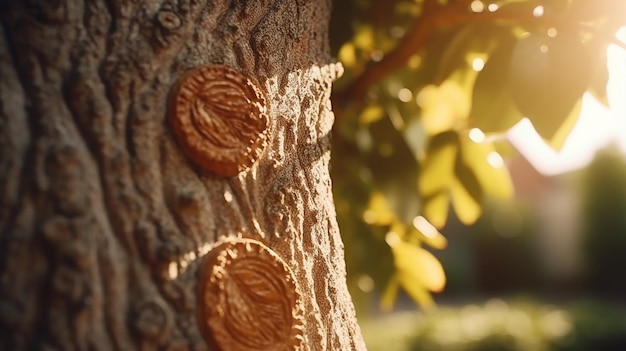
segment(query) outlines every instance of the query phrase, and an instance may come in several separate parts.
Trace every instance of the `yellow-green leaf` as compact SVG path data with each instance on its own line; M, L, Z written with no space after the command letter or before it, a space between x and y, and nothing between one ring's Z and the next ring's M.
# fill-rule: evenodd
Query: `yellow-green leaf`
M470 104L469 99L461 86L454 81L449 79L443 82L440 86L430 85L423 88L419 93L417 98L418 103L422 110L421 118L424 130L428 135L434 135L445 132L454 128L460 121L468 118L469 114Z
M436 228L443 228L446 223L448 215L450 203L450 194L448 188L429 197L423 198L422 211L423 216L429 220Z
M412 299L421 307L426 310L432 310L435 306L434 301L430 292L416 281L412 280L410 275L404 274L399 274L399 278L403 288Z
M433 248L441 250L446 248L448 244L447 240L441 233L437 232L438 233L434 236L423 236L422 241L426 244Z
M523 117L521 112L518 110L513 101L508 71L510 66L511 59L511 55L513 48L513 38L503 41L493 53L489 57L483 69L479 72L474 84L472 99L472 105L470 115L470 122L471 126L476 127L487 133L498 132L503 132L509 129Z
M417 216L413 221L413 227L414 231L418 236L420 241L436 249L443 249L447 247L447 239L439 232L435 226L428 221L425 217L421 216Z
M357 62L356 49L354 45L350 42L343 44L338 53L338 58L341 63L348 69L354 68L356 66Z
M459 140L458 135L454 132L446 132L435 136L430 140L426 157L421 167L418 182L419 191L426 197L436 194L449 188L453 176L454 168L454 163L456 158L459 145Z
M387 201L382 193L376 191L371 194L369 202L368 207L363 216L364 221L369 224L382 226L389 225L395 222L396 218L395 214L390 210Z
M370 124L379 120L384 116L384 111L381 106L377 104L366 106L363 110L359 116L359 122L362 124Z
M577 122L579 118L581 110L582 104L582 99L580 99L572 110L569 115L562 124L551 139L547 141L551 147L557 151L561 150L564 144Z
M512 197L514 191L512 181L509 173L503 161L501 156L497 153L493 144L484 140L477 142L473 141L470 136L465 136L461 138L461 153L463 161L468 168L473 172L484 194L501 199L508 199ZM476 129L469 133L478 133Z
M418 180L418 188L423 198L422 213L432 224L438 228L442 228L447 220L449 204L449 191L450 185L454 176L454 167L459 145L459 140L457 132L447 132L436 135L430 140L426 157L420 170L420 174Z
M390 225L389 231L395 233L396 236L401 239L405 238L407 230L406 225L400 221L396 221Z
M482 208L478 199L470 194L470 190L465 186L461 180L455 178L452 184L451 191L452 205L458 218L463 224L468 225L474 224L480 216L482 212Z
M593 65L593 61L587 46L583 44L579 35L567 32L559 32L553 37L531 34L519 40L514 50L511 63L511 74L512 96L519 110L530 119L538 133L546 140L551 140L575 107L576 103L582 96L589 84Z
M391 247L394 258L394 262L399 275L400 282L405 289L409 286L417 285L422 287L427 290L437 292L442 291L445 286L446 280L445 273L441 264L434 255L419 246L405 242L400 242Z
M375 42L374 37L374 28L370 25L362 25L357 27L355 31L355 35L353 41L356 47L362 49L369 50L373 50Z

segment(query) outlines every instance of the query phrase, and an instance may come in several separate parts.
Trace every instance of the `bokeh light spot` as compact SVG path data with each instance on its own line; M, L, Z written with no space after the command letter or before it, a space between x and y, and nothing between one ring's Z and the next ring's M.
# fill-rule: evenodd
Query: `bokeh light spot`
M470 7L473 12L480 12L484 11L484 4L483 2L479 0L476 0L471 3Z
M397 245L401 242L401 238L394 232L393 231L389 231L385 236L385 242L391 247L393 247Z
M494 151L493 151L489 153L487 157L487 161L492 167L496 168L500 168L504 166L504 161L502 157L498 152Z
M422 216L418 216L414 218L413 223L414 227L418 230L425 236L431 238L437 237L438 231L427 219Z
M477 72L482 70L484 68L485 62L482 58L475 58L472 62L472 69Z
M486 137L485 133L480 129L478 128L472 128L469 132L469 139L476 143L481 143L485 141Z
M403 88L399 90L397 96L400 101L404 102L408 102L412 100L413 96L412 91L406 88Z
M375 284L373 280L369 275L363 274L358 278L357 284L360 290L364 292L370 292L374 290Z
M371 52L370 57L373 60L371 61L380 62L384 57L384 53L380 50L375 50Z
M547 35L552 38L556 37L558 33L558 32L555 27L550 27L547 31Z

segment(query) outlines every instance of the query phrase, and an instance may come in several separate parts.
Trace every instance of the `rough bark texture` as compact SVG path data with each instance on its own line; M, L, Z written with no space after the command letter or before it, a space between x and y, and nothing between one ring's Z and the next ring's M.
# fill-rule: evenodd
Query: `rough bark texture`
M330 1L154 0L2 0L1 6L0 42L0 350L211 350L200 334L196 318L198 273L203 256L221 236L240 236L261 241L277 253L293 271L304 297L305 320L304 343L311 350L365 349L345 283L343 249L335 219L329 172L329 135L333 121L329 100L330 88L338 68L329 62L327 35ZM167 105L169 89L188 69L211 64L223 64L255 79L266 91L273 128L267 151L251 169L231 178L217 177L195 166L181 151L168 124Z

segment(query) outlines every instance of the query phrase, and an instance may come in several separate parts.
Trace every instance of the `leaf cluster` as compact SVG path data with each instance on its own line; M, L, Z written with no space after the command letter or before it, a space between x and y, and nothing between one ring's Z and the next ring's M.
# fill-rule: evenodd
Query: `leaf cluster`
M390 309L400 287L425 308L433 303L429 292L441 291L445 285L445 274L440 263L427 248L444 249L447 241L441 233L450 215L450 208L462 223L471 225L480 217L486 199L510 199L514 189L505 163L512 150L505 137L507 130L524 118L529 119L538 133L556 150L561 147L578 119L582 95L588 92L604 103L608 76L605 53L608 45L617 42L614 33L626 20L626 4L618 0L484 0L395 0L391 1L354 0L338 2L332 26L343 41L333 43L338 58L345 68L345 76L336 83L333 101L337 119L334 132L333 171L338 218L346 244L348 268L356 282L365 275L383 288L382 306Z

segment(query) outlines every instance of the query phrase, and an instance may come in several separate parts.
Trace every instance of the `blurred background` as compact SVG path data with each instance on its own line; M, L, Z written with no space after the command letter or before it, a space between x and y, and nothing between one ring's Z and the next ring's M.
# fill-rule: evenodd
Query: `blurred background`
M626 2L619 0L504 0L500 1L456 0L335 0L331 31L331 50L346 72L335 84L332 100L336 118L333 139L332 175L338 219L345 245L349 284L368 350L626 350L626 28Z

